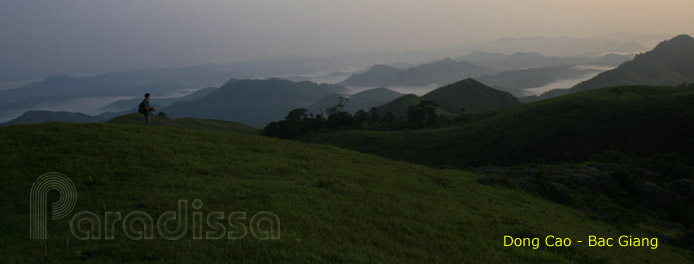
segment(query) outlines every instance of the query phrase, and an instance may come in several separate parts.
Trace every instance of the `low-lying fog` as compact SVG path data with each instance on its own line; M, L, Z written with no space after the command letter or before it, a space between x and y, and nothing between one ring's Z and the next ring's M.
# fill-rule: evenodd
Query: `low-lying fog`
M544 93L553 89L563 89L570 88L584 81L591 79L596 76L602 72L616 68L614 67L608 66L590 65L579 65L574 67L574 68L583 70L588 69L598 70L598 71L590 73L584 75L579 78L573 79L568 79L558 80L552 83L543 86L532 88L524 89L527 91L526 96L536 95L540 95Z

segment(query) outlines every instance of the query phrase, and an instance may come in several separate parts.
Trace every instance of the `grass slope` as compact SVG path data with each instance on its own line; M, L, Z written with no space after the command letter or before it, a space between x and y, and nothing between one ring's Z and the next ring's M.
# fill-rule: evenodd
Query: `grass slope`
M259 133L259 129L240 123L230 121L207 119L183 118L178 118L174 119L161 117L153 115L151 125L154 126L163 126L190 129L197 129L218 130L242 133ZM107 122L113 123L135 125L140 125L144 126L144 118L142 114L137 113L133 113L114 118Z
M104 121L104 118L97 116L91 116L83 113L77 112L55 111L32 110L26 112L20 116L5 123L0 124L0 126L4 125L25 124L32 124L50 122L62 122L83 123Z
M458 263L462 262L483 263L689 263L693 254L660 243L657 250L642 248L590 248L579 245L568 248L503 248L501 237L506 234L542 236L549 234L579 238L589 235L615 236L619 234L646 235L639 227L616 228L590 219L571 209L507 188L483 186L475 182L476 175L454 170L438 170L323 145L311 145L250 135L208 130L189 130L158 126L145 127L109 123L89 124L54 124L23 125L0 128L0 178L4 185L0 192L3 198L0 244L3 262L14 263L48 261L191 263L222 262L270 263L307 262ZM36 177L50 171L63 172L76 183L78 198L75 211L88 210L103 215L103 211L145 211L156 217L166 211L175 210L177 199L201 199L203 216L212 211L247 211L250 216L259 211L272 211L281 218L281 240L261 241L250 237L240 240L193 240L189 232L182 240L166 241L155 235L155 240L131 241L116 227L115 240L81 241L73 239L65 220L49 221L49 241L29 240L29 190Z
M300 140L309 142L332 144L341 147L376 154L395 159L433 166L462 168L489 164L500 165L534 161L583 161L593 154L612 149L638 153L679 152L694 161L694 89L690 87L663 87L632 86L618 88L623 94L617 99L610 87L511 107L495 111L471 115L467 123L461 126L442 129L382 132L376 131L357 131L331 132L308 135Z

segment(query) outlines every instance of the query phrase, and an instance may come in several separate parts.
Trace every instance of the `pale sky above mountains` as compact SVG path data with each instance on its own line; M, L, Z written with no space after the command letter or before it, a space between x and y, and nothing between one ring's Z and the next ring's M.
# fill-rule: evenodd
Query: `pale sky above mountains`
M37 65L74 69L123 69L188 65L210 62L226 62L278 55L444 48L462 43L479 43L505 37L542 36L557 36L586 37L617 32L679 34L693 34L694 21L691 17L694 1L688 0L436 0L423 1L395 0L141 0L0 0L0 74L11 68L31 68Z

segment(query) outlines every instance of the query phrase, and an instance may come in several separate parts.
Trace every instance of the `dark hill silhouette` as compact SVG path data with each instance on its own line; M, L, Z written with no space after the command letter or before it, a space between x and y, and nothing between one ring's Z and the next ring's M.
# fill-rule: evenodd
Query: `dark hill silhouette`
M404 95L388 103L378 107L378 112L383 113L390 112L398 117L406 118L408 108L414 106L423 100L429 100L435 102L444 113L457 114L461 113L464 107L465 113L478 112L493 110L517 104L519 103L518 99L509 93L492 88L471 78L464 80L439 88L420 97L413 94Z
M461 109L465 107L465 112L479 112L492 110L514 105L519 103L518 99L509 93L497 90L473 79L469 78L447 86L442 87L426 94L422 98L436 102L444 110L451 113L462 113Z
M261 127L272 121L281 119L291 110L297 108L305 108L328 94L346 92L345 88L337 85L321 84L306 81L302 82L295 82L273 78L265 80L242 80L232 79L222 86L204 97L194 100L173 103L162 110L172 117L189 117L235 121L257 127Z

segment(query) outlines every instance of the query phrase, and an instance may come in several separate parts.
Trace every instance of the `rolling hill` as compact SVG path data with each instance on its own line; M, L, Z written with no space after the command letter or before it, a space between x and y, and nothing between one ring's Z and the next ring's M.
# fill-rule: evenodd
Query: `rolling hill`
M205 119L185 118L179 118L173 119L166 117L162 117L155 115L153 115L151 125L154 126L160 126L190 129L202 129L213 130L228 131L247 134L259 133L259 129L239 123L230 121ZM144 126L144 119L142 114L136 113L129 114L116 117L108 121L110 123Z
M244 263L351 262L426 263L589 263L644 262L689 263L693 253L660 242L657 249L629 247L621 248L593 248L579 244L568 247L503 247L503 235L537 237L541 239L550 234L579 240L593 234L612 238L625 234L636 236L653 236L645 227L630 225L617 227L591 218L578 211L511 188L482 185L476 181L481 175L462 171L434 169L337 148L221 131L182 129L158 126L145 127L109 123L89 124L53 124L0 127L0 178L4 184L1 190L3 211L0 243L3 261L16 263L50 261L83 262L129 262L188 263L225 262ZM117 222L113 239L77 240L72 235L67 220L48 220L48 240L28 240L30 216L29 190L38 176L51 171L63 173L74 181L78 195L74 213L83 210L102 215L108 211L127 212L139 211L158 217L167 211L176 210L177 201L200 199L203 206L191 211L193 224L180 240L164 240L156 231L153 240L134 240L127 238ZM224 216L246 211L247 215L227 227L232 231L238 231L240 226L247 228L252 217L260 212L270 212L279 218L278 222L269 221L281 237L276 240L259 240L248 234L242 239L194 239L196 212L204 216L221 211ZM269 229L268 222L260 222L258 228ZM204 224L202 231L209 231L210 227Z
M462 113L462 108L465 108L464 112L469 113L488 111L497 109L513 105L518 104L518 100L509 93L500 91L492 88L473 79L466 79L455 83L439 88L422 96L422 98L436 102L444 111L455 114Z
M310 82L295 82L273 78L265 80L239 80L233 79L214 91L196 100L176 102L160 110L172 117L188 117L234 121L257 127L261 127L272 121L282 119L290 110L298 108L305 108L329 94L346 92L345 88L337 85L321 84Z
M27 111L22 115L5 123L1 123L0 125L29 124L33 124L49 122L60 122L81 123L100 122L108 120L109 116L93 116L82 113L76 112L54 111Z
M408 94L388 103L378 107L378 111L383 114L390 112L397 117L407 118L408 108L418 104L422 100L428 100L433 101L438 104L441 111L440 113L457 114L462 113L461 111L464 107L466 113L472 113L492 110L518 104L518 100L510 94L506 92L500 91L485 85L473 79L467 79L439 88L420 97L413 94Z
M493 165L510 165L527 162L581 162L596 154L608 150L613 150L646 155L657 153L678 152L694 162L694 140L691 136L694 132L694 89L690 87L669 87L627 86L629 87L607 88L563 96L532 103L518 105L495 111L471 115L466 123L460 126L442 129L380 132L376 131L351 131L313 134L302 139L306 141L331 144L341 147L381 155L389 158L439 167L465 168L470 166Z
M491 68L479 66L469 62L462 61L458 62L448 58L434 62L402 70L388 66L380 65L376 65L365 72L352 75L348 79L338 84L346 86L369 87L406 86L424 86L432 84L438 84L443 85L452 83L467 78L472 78L499 73L499 70Z
M571 88L571 92L576 92L612 86L631 85L657 85L672 86L681 84L694 82L694 63L694 38L688 35L680 35L672 39L660 43L651 51L638 55L632 60L624 63L615 69L604 72L593 78L583 82Z

